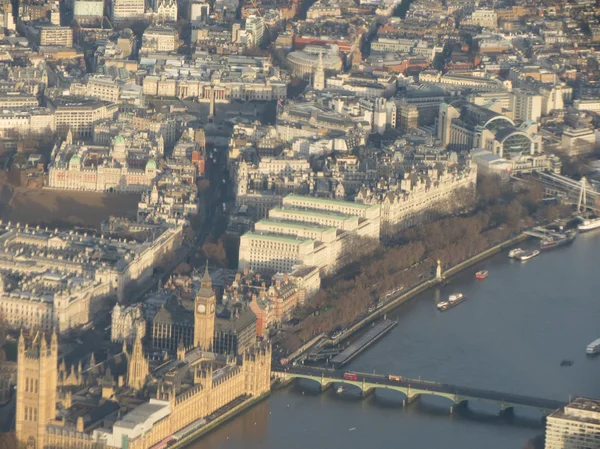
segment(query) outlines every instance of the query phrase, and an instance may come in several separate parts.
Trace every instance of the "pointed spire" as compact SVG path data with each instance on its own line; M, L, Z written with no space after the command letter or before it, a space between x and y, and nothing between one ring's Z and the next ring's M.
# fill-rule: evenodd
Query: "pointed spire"
M177 356L178 360L183 361L185 360L185 355L186 351L183 343L183 339L180 339L177 349Z
M122 352L127 355L128 355L127 344L126 338L125 340L124 338L122 348Z
M18 342L18 348L19 352L23 352L25 349L25 338L23 332L23 328L21 328Z
M57 351L58 349L58 339L56 327L54 327L52 332L51 341L51 349Z
M206 262L205 270L201 283L203 288L204 287L208 287L208 288L212 287L212 281L209 273L208 266L208 259Z
M44 333L42 333L40 337L41 339L40 349L42 352L42 353L46 351L47 349L47 342L46 337Z

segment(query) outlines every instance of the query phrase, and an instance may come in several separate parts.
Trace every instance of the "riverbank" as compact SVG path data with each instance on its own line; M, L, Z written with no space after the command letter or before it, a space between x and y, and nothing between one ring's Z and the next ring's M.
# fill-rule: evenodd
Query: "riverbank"
M459 273L465 269L508 248L529 238L527 234L522 233L515 237L509 239L482 252L450 268L442 273L442 279L431 279L416 286L406 292L387 302L379 309L371 313L348 329L339 338L328 341L334 344L338 344L354 335L366 326L383 317L390 311L417 295L428 289L446 281L451 277Z
M213 420L209 423L199 429L195 432L168 447L175 449L176 448L183 448L187 447L201 437L215 429L219 426L229 421L265 399L270 395L270 391L269 391L257 397L252 397L245 401L239 404Z

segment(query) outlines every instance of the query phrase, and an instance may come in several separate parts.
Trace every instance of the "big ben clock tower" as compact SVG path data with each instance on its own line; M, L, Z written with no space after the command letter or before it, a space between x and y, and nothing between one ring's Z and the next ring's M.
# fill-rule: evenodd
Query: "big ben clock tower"
M212 288L212 282L208 270L208 265L207 263L205 272L201 282L201 288L197 293L195 299L195 305L194 314L195 318L194 333L194 345L205 351L211 351L213 346L216 304L216 300L214 292Z

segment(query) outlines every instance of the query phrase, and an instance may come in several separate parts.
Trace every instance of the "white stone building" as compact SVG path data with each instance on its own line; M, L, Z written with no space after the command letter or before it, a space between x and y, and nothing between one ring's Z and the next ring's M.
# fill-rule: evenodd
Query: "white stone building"
M116 192L142 192L150 190L157 175L157 160L161 158L164 147L151 145L142 147L134 146L135 141L118 136L113 140L111 147L104 147L74 144L70 135L61 145L54 148L49 166L48 187L57 189L72 190Z
M179 46L180 42L178 33L175 28L166 26L154 26L146 29L143 34L141 52L174 52Z
M380 181L372 188L363 187L356 196L355 201L364 204L381 204L381 225L384 232L391 227L415 225L424 218L427 213L434 209L450 210L452 196L461 189L465 189L474 195L476 186L477 166L473 163L469 163L462 167L449 166L445 167L436 166L422 171L415 170L414 174L407 171L398 184Z
M112 296L122 302L132 282L141 283L151 278L155 267L163 257L180 246L182 239L182 227L161 228L153 240L142 243L131 242L71 231L50 230L45 228L0 223L0 275L3 281L0 286L0 312L10 328L47 329L57 328L61 332L92 322L94 314L106 307L105 299Z
M367 205L291 194L283 198L283 207L269 210L269 218L256 223L254 231L244 234L240 239L239 270L267 271L288 273L300 265L316 266L325 273L333 272L340 267L341 257L345 248L351 241L351 236L379 238L380 232L380 205Z
M16 109L0 111L0 137L13 132L20 134L26 134L30 133L37 134L52 133L56 131L55 115L53 110L49 108L26 107Z
M600 448L600 400L584 398L576 398L563 408L556 411L547 417L545 440L545 449L570 449L593 448Z
M118 108L116 104L93 99L88 99L72 97L61 97L56 99L48 101L49 105L54 108L56 129L60 133L65 136L70 130L75 138L89 138L93 136L93 128L95 123L102 120L115 118Z
M145 0L112 0L112 19L116 21L125 20L143 17L145 10Z
M143 317L141 302L130 306L124 307L119 304L115 305L112 311L111 318L111 342L125 342L132 345L138 335L144 338L146 331L146 322Z

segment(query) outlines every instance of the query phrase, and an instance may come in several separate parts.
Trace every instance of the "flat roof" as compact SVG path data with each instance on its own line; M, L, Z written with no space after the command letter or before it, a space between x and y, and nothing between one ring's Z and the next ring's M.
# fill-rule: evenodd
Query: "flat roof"
M575 399L563 408L557 410L549 416L549 418L562 419L564 420L592 424L597 426L600 425L600 399L580 398Z
M302 244L309 243L313 244L316 242L314 240L305 238L294 238L289 236L274 234L270 233L264 234L253 232L247 232L241 237L246 237L254 239L261 240L271 241L290 244Z
M336 231L335 227L322 226L318 224L312 223L304 223L285 221L269 219L263 219L256 223L258 224L263 223L263 224L280 226L285 228L305 230L309 231L316 230L324 232L331 231Z
M342 220L351 220L360 218L354 215L348 215L340 213L328 211L308 210L297 209L289 208L278 208L280 207L271 209L271 211L287 212L307 216L327 218L336 218Z
M335 200L326 198L322 198L305 196L291 194L284 197L284 202L286 199L293 200L304 201L310 203L317 204L321 204L334 205L352 208L358 210L372 210L380 207L377 205L368 205L346 201Z

